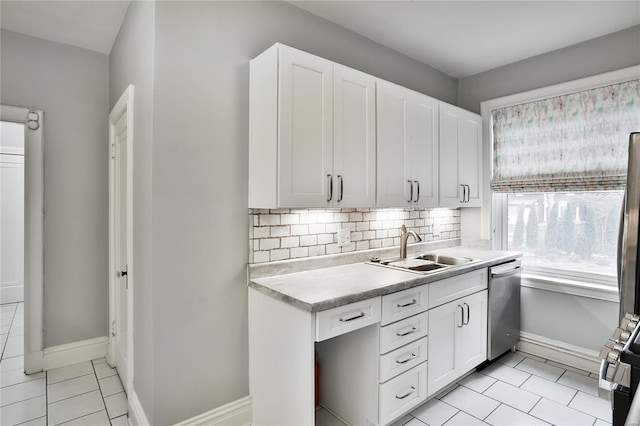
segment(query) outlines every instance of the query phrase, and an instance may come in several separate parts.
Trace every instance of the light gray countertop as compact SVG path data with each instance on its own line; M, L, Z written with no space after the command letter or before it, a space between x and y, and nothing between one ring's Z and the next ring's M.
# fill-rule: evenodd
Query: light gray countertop
M301 272L249 279L249 287L307 311L316 312L426 284L475 270L489 267L510 261L520 257L522 253L510 251L497 251L460 247L453 247L428 251L436 254L471 258L475 261L464 265L446 268L442 270L424 275L360 262L347 265L329 267Z

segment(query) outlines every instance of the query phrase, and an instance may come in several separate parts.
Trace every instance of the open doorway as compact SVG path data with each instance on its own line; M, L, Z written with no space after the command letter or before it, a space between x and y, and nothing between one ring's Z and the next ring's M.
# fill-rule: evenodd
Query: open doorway
M43 176L43 112L39 110L0 105L0 198L0 303L2 346L2 363L5 368L10 364L28 373L40 372L43 368Z

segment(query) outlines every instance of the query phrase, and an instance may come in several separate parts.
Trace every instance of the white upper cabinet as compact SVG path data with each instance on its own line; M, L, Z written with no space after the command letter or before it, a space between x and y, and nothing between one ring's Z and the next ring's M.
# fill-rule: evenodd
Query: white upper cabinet
M278 205L284 207L324 207L330 199L331 178L333 170L333 63L297 50L280 48L278 88L279 111L278 130L279 138L278 161Z
M375 167L376 150L375 115L375 78L369 75L334 63L334 134L333 147L334 151L333 168L333 189L334 207L375 207L376 172Z
M482 139L481 116L448 104L440 102L439 115L439 148L440 152L439 195L439 207L479 207L481 203L481 183Z
M277 44L251 61L250 119L249 208L305 207L371 207L375 205L375 79L368 75L307 53L285 46Z
M382 80L377 80L377 183L377 206L382 207L436 207L438 200L437 180L438 174L438 101L427 96Z

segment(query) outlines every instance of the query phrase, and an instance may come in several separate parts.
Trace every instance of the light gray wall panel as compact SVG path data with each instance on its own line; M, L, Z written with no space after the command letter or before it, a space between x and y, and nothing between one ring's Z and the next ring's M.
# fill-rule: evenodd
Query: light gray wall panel
M534 334L596 351L599 351L602 346L611 336L617 324L619 304L612 302L523 287L521 296L522 300L522 330Z
M45 116L44 139L44 202L45 208L44 231L44 346L49 347L107 335L108 325L108 282L107 278L108 256L108 95L109 74L108 56L83 49L2 30L1 35L1 102L8 105L27 106L43 109Z
M134 266L129 269L134 291L134 388L149 421L153 424L153 397L154 393L153 366L154 358L152 318L153 308L153 293L151 264L152 252L152 230L151 226L152 208L151 190L152 186L152 168L153 72L154 20L155 2L135 1L130 4L124 21L110 54L110 107L113 107L129 84L134 84L133 167L133 252Z
M527 59L460 80L458 92L458 106L480 113L480 102L512 94L535 89L640 64L640 25L624 30L568 47Z
M246 265L248 258L248 228L247 224L249 61L275 42L281 42L393 81L451 102L456 101L457 81L364 38L283 2L158 2L156 6L156 28L153 149L153 297L155 420L159 424L174 423L248 395L248 359Z

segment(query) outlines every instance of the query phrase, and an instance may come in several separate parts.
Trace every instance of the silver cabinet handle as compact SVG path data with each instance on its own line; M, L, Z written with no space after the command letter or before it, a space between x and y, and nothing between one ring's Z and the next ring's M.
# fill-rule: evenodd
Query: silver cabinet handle
M461 311L461 321L460 325L457 326L457 328L462 328L464 324L464 308L460 305L458 305L458 309L459 307Z
M413 181L416 183L417 191L416 200L413 202L418 202L420 198L420 188L419 181L415 180L417 181Z
M397 358L396 363L400 364L404 364L416 358L418 356L414 353L412 353L404 359L402 360L398 359Z
M465 185L466 189L466 201L464 202L468 203L470 200L470 187L469 185Z
M327 174L328 184L329 186L327 202L329 202L332 200L333 190L333 179L331 174Z
M396 395L396 398L399 399L404 399L414 393L415 393L416 389L414 386L411 386L410 390L404 394L402 395Z
M362 318L366 315L365 314L364 312L360 312L360 313L354 316L345 318L341 317L339 318L340 322L347 322L352 321L357 319Z
M402 332L398 331L397 334L398 337L403 337L416 332L417 330L418 329L414 326L412 326L408 331Z
M407 303L402 304L398 303L397 306L398 308L402 308L414 305L418 302L417 301L416 299L412 299L412 301Z
M411 180L407 180L410 186L410 196L408 201L406 202L411 203L413 200L413 182Z
M465 201L465 195L466 197L465 193L466 187L464 184L460 184L461 187L463 188L462 199L460 202L460 203L464 203Z
M339 181L339 189L340 187L339 197L337 200L337 202L341 202L343 199L343 179L342 175L337 175L337 177Z
M465 323L463 319L463 325L468 325L469 323L470 317L470 313L469 306L466 302L462 304L466 307L467 317L467 319ZM464 313L464 310L463 311Z

